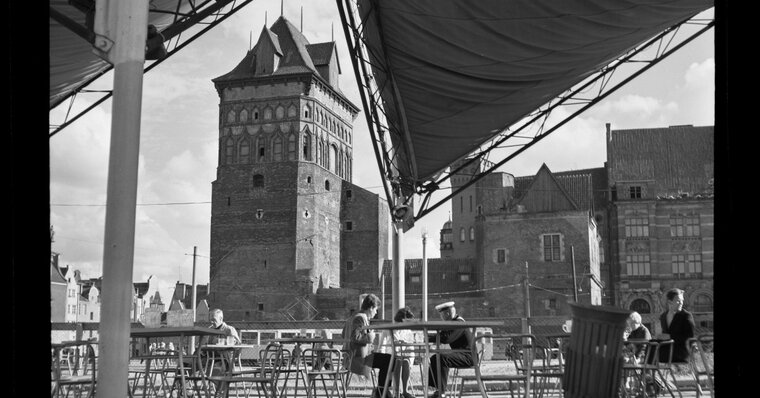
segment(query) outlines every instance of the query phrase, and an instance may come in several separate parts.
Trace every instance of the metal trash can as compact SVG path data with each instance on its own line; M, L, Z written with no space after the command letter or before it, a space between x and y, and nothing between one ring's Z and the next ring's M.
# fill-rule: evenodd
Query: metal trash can
M629 311L614 307L604 306L596 306L570 303L573 315L572 330L565 360L565 371L563 377L563 389L567 398L608 398L617 396L618 390L620 384L623 360L621 355L625 322L629 315Z

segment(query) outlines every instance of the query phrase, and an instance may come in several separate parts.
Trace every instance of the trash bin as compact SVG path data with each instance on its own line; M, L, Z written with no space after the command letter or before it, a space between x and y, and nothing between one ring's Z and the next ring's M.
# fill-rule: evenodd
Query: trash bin
M604 306L596 306L570 303L573 315L572 330L565 360L565 371L563 377L563 389L567 398L608 398L617 396L621 375L623 361L621 353L623 342L623 334L626 319L629 315L629 311L614 307Z

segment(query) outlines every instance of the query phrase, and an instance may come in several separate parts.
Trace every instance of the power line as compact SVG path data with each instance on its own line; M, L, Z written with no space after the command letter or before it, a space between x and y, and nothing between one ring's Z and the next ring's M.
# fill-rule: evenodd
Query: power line
M210 201L199 201L197 202L172 202L156 203L152 203L136 204L136 206L162 206L183 205L206 204L213 203ZM107 204L61 204L53 203L49 206L56 207L103 207Z

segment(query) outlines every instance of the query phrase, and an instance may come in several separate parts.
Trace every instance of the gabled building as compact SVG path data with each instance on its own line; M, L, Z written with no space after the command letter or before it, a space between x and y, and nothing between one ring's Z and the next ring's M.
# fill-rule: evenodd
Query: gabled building
M50 300L51 322L65 322L66 304L67 291L68 283L65 277L68 268L64 267L64 268L59 267L59 253L51 252L50 273L50 282L51 286L50 291Z

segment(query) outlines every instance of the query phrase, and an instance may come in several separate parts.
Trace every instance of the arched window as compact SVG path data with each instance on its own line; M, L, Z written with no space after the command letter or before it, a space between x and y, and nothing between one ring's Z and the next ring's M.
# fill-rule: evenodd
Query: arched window
M265 183L264 176L260 174L255 174L252 179L252 183L254 188L264 187Z
M293 105L291 104L288 108L287 114L289 118L296 117L298 113L297 110L297 108Z
M232 110L230 110L227 115L227 122L229 123L233 123L235 120L235 112Z
M281 161L282 159L282 153L283 149L282 144L282 139L279 135L274 139L273 144L273 161Z
M255 108L253 112L253 118L254 120L258 120L259 118L259 110Z
M246 122L248 119L248 112L246 109L242 109L239 116L239 120L242 122Z
M651 313L651 308L649 304L646 300L642 299L635 299L630 305L629 307L631 311L635 311L641 314L646 314Z
M325 188L328 192L330 189L330 184L329 180L325 180Z
M291 133L288 139L288 160L296 160L297 154L296 135Z
M470 227L469 232L470 238L469 236L470 241L474 241L475 239L475 231L474 227Z
M460 240L461 242L465 242L466 238L465 229L463 226L461 229L460 227Z
M713 312L713 307L712 298L705 294L697 294L693 301L693 307L691 310L695 312Z
M338 172L337 166L338 168L337 159L338 161L337 148L333 145L331 145L329 149L329 163L327 169L337 174Z
M264 120L268 120L272 119L272 109L268 107L264 110Z
M240 144L239 151L239 163L244 164L245 164L249 163L250 159L250 145L248 139L243 139Z
M275 111L275 115L276 119L280 119L284 118L285 112L285 111L284 107L280 105L279 107L278 105Z
M311 136L312 135L307 132L305 132L303 136L302 158L307 161L311 161Z
M256 147L257 149L257 161L260 162L264 162L265 160L265 144L266 146L265 139L262 137L258 137L256 141L257 143Z
M234 160L234 142L232 138L228 138L226 141L225 145L224 154L224 164L232 164Z
M310 108L307 104L304 108L304 118L310 118L310 113L311 115Z

